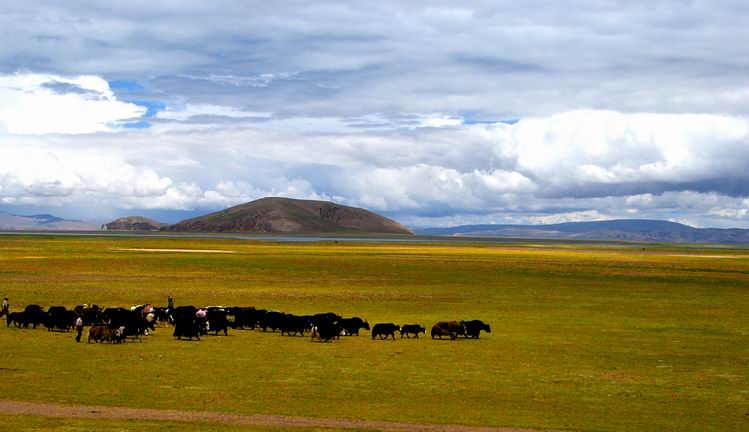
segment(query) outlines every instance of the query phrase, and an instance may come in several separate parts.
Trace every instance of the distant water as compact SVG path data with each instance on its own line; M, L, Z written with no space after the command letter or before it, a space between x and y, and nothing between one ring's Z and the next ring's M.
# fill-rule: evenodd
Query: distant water
M119 237L177 238L233 239L257 241L295 242L299 243L318 242L394 242L398 243L407 242L441 242L460 239L453 237L437 238L413 237L415 238L399 237L336 237L314 236L283 236L261 235L223 234L199 233L171 233L155 232L151 233L98 231L0 231L0 235L65 236Z
M586 245L600 247L634 248L638 249L646 247L650 249L669 247L675 247L693 249L708 249L737 248L737 245L709 244L711 245L681 243L671 245L667 243L660 244L652 243L597 240L548 239L528 238L440 236L417 235L410 237L351 237L287 235L245 235L233 233L191 233L149 232L75 231L0 231L0 236L75 236L108 237L180 238L211 239L231 239L253 241L300 243L328 242L373 243L463 243L505 245L524 245L550 247L557 245L562 247Z

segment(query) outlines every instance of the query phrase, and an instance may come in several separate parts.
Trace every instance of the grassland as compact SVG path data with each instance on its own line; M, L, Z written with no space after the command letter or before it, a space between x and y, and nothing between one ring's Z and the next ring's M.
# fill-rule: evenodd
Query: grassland
M364 317L371 322L421 323L427 326L438 320L480 318L490 323L494 332L476 341L395 340L374 342L366 335L324 344L250 330L196 342L173 341L167 328L158 331L143 342L120 346L75 344L71 335L0 327L0 390L4 398L58 403L275 414L430 423L509 426L593 431L612 430L746 431L749 424L749 251L723 248L697 250L666 246L648 248L584 244L481 244L271 243L223 239L92 237L0 236L0 295L8 294L14 311L27 303L75 305L83 302L111 306L145 303L164 304L167 294L173 294L177 304L248 305L297 313L331 311ZM227 250L232 254L135 251L131 248ZM33 418L44 429L66 421Z
M276 431L299 432L316 432L329 431L329 429L315 428L275 428L261 427L255 428L243 426L218 426L208 423L165 422L155 421L73 419L40 416L3 415L3 426L5 430L10 431L26 432L30 431L39 432L133 432L138 431L161 432L170 432L186 430L198 430L202 432L263 432Z

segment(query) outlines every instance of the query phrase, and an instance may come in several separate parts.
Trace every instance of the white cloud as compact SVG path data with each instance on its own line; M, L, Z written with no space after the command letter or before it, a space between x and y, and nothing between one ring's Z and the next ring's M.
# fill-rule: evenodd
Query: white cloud
M266 87L275 80L283 80L294 79L298 74L298 72L281 72L277 73L266 73L250 76L244 76L213 74L209 74L205 76L201 76L185 74L179 76L195 80L208 81L214 83L231 85L237 87L242 87L246 86L253 87Z
M421 116L418 127L437 127L458 126L462 125L463 119L459 117L448 116L432 115Z
M110 89L108 83L100 77L92 76L66 77L44 74L16 74L14 75L0 75L0 124L5 132L15 134L35 134L39 135L53 133L80 134L114 130L117 123L130 119L141 117L145 112L145 108L132 104L118 101Z
M237 119L246 119L257 118L266 119L271 117L272 113L268 112L250 112L241 110L231 107L207 104L188 104L181 107L169 106L164 110L159 112L156 117L160 119L183 121L187 121L194 117L206 116L217 117L225 117Z
M609 220L613 219L611 216L602 214L596 210L589 210L587 211L571 212L542 216L533 216L526 219L532 224L554 224L570 222L577 222L596 221Z
M745 144L749 138L749 122L743 118L709 115L624 114L615 112L586 110L562 113L547 117L524 119L512 126L501 127L497 134L504 146L504 153L515 158L517 171L528 173L562 194L584 194L589 191L584 185L648 184L659 183L674 185L718 180L727 176L744 176L741 164L749 158L749 148ZM603 188L603 193L611 193L612 188Z
M177 122L167 124L155 123L151 129L107 134L38 137L14 135L0 138L4 156L0 162L0 200L6 203L31 203L53 205L94 202L128 209L218 209L268 195L335 200L346 204L364 206L421 226L459 220L534 223L624 217L655 218L690 217L704 224L748 223L744 197L748 195L745 167L749 162L749 127L746 119L724 116L625 114L606 111L576 111L545 117L525 119L511 125L502 123L367 131L319 132L261 128L233 123L217 127Z
M104 152L92 153L47 148L43 145L38 146L24 145L10 145L3 143L3 158L0 158L0 200L6 203L51 204L73 203L79 201L102 200L114 205L143 200L149 197L166 195L175 185L171 178L160 176L152 170L145 168L137 168L129 164L118 155Z
M359 166L354 169L345 170L341 174L351 180L342 182L336 190L340 195L347 196L351 202L382 211L427 211L431 207L442 208L443 212L449 209L464 210L483 208L487 209L509 205L520 195L529 194L537 188L531 180L518 173L499 170L488 171L476 170L461 172L453 168L417 164L413 166L394 168L380 168L369 166Z

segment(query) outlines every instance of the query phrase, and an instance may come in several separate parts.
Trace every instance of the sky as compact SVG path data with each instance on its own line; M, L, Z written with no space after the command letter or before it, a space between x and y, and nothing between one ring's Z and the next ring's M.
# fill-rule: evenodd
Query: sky
M101 222L128 215L147 215L168 223L267 196L330 200L377 211L414 228L481 223L547 223L632 218L673 220L698 227L749 227L749 43L749 5L744 1L628 1L550 0L465 2L187 1L0 1L0 211L18 214L50 213L64 217Z

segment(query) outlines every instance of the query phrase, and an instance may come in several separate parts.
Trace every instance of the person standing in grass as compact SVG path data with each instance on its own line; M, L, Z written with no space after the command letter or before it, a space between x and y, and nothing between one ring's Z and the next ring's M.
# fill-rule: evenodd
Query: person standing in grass
M168 305L167 309L172 310L174 309L174 300L172 296L170 295L168 295Z
M77 333L76 338L76 342L80 342L80 340L82 336L83 330L83 321L81 316L78 316L75 322L75 329Z
M8 297L5 297L2 301L2 309L0 312L0 317L7 315L9 312L9 306Z

